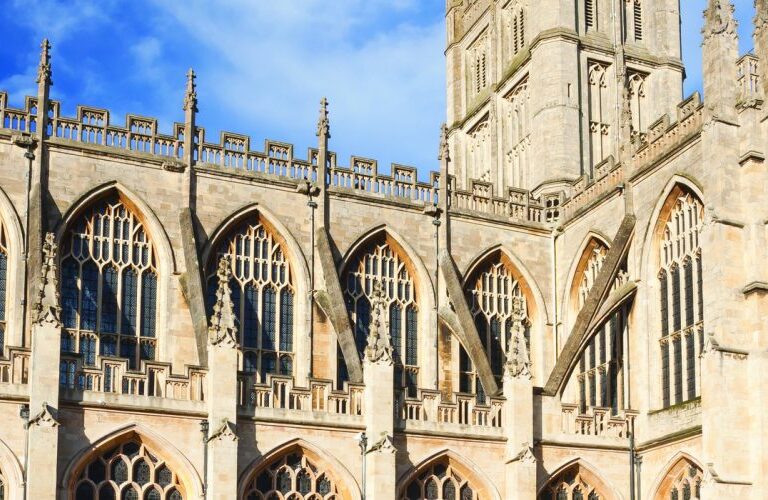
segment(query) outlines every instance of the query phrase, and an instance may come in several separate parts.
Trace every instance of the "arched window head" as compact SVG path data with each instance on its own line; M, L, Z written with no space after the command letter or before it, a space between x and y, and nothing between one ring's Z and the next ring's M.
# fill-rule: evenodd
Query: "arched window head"
M703 470L691 461L686 458L680 458L669 470L665 476L654 498L656 500L697 500L701 498L701 487L703 479Z
M699 358L703 345L703 292L702 259L699 235L702 226L704 207L700 200L690 192L678 186L673 189L665 204L657 226L659 268L657 272L660 310L660 335L659 344L661 364L661 403L664 407L696 398L700 393L699 368Z
M490 362L492 371L498 382L501 381L508 347L513 329L519 326L523 328L526 342L530 353L530 338L531 314L529 300L521 282L513 272L512 263L499 251L496 256L490 258L468 278L466 292L471 311L481 342ZM479 399L484 399L484 392L473 366L464 348L460 347L459 371L460 375L460 392L477 393Z
M611 102L608 86L609 78L608 73L609 67L601 63L591 62L588 68L588 83L590 139L591 147L591 163L593 167L611 154L610 145L612 112L613 108Z
M62 351L66 354L79 352L85 365L95 365L98 356L119 357L128 359L130 369L138 369L141 360L154 360L156 355L157 298L158 294L156 258L154 247L147 234L143 223L128 201L116 194L99 201L79 215L65 233L61 247L61 288L62 318L65 329L62 340Z
M7 314L6 309L8 302L9 252L8 247L6 229L0 219L0 356L3 355L6 339L6 328Z
M607 492L602 489L602 483L592 474L581 466L577 464L568 468L551 479L540 492L538 498L540 500L606 500L613 497L607 496Z
M417 474L403 487L399 500L421 500L425 499L436 500L476 500L480 498L476 487L471 484L468 477L454 468L447 458L433 463Z
M395 385L407 388L410 394L414 396L418 381L418 331L419 311L416 286L413 277L413 271L401 248L387 237L382 236L362 248L349 263L344 276L344 295L354 328L356 345L361 356L366 345L370 327L372 301L376 286L380 285L383 293L383 299L388 315L390 336L394 351L396 371Z
M0 469L0 500L5 500L11 497L8 490L8 480Z
M300 449L273 461L254 473L247 484L244 496L245 500L266 500L282 498L289 499L309 499L340 500L342 497L333 478L328 471L322 470L305 455Z
M209 317L214 303L218 279L216 274L219 259L224 255L230 255L232 266L231 294L242 353L242 371L258 375L262 383L268 374L292 375L294 364L294 313L295 291L291 267L285 253L285 245L275 230L257 215L241 223L226 236L209 259L206 276L208 295Z
M141 440L136 438L101 452L85 466L75 482L73 496L74 500L108 500L123 499L182 500L186 498L178 477L174 471L154 452L149 450Z

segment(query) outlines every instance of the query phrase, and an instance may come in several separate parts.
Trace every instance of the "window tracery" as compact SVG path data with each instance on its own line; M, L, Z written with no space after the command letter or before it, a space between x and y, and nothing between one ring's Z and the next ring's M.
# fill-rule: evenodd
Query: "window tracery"
M233 230L218 247L214 258L209 259L206 278L208 290L208 306L212 308L218 283L216 274L218 262L223 255L229 255L232 263L232 278L230 284L242 358L242 371L258 375L262 383L268 374L292 375L294 367L294 302L295 290L291 268L281 244L274 233L257 218L246 221Z
M130 499L141 500L181 500L185 498L178 476L166 463L150 450L139 439L134 439L112 448L98 455L84 468L75 484L74 500L125 500Z
M395 372L395 385L407 389L409 395L414 396L418 383L418 304L415 283L405 260L385 238L371 245L351 262L346 273L344 294L354 327L356 345L361 356L366 346L371 317L371 305L376 282L381 284L388 313L391 340L394 350Z
M485 89L489 84L489 76L490 66L488 35L484 32L471 46L468 51L469 62L468 60L470 80L470 89L471 87L470 97L473 97Z
M589 93L589 114L592 167L596 165L611 154L609 141L611 129L611 123L608 83L608 66L594 62L589 65L588 71Z
M481 342L490 362L492 371L498 382L501 382L507 350L517 307L524 317L525 337L530 353L530 318L528 304L520 283L513 275L507 263L501 258L488 264L469 281L467 291L470 308ZM479 400L485 400L485 394L474 367L465 349L460 345L459 358L460 392L477 394Z
M530 97L527 78L512 90L505 98L507 112L506 117L506 123L508 147L507 154L509 185L522 188L527 185L530 149L530 128L529 105Z
M0 469L0 500L4 500L10 497L8 490L8 482L5 476Z
M633 138L642 138L647 127L646 118L647 109L646 108L646 75L634 72L629 74L627 82L627 88L630 101L630 106L632 125L632 134Z
M129 369L138 369L141 360L154 360L156 355L157 293L157 271L155 251L141 220L119 196L115 195L97 203L83 214L66 233L61 250L61 288L62 320L65 328L60 346L63 353L79 353L85 365L95 365L98 356L122 357L129 360Z
M476 125L468 134L467 172L471 178L489 181L490 168L491 164L490 131L488 119L486 118Z
M9 251L8 248L6 230L1 220L0 223L0 356L3 356L6 340L6 327L7 315L6 308L8 301L8 296Z
M581 467L577 465L565 470L549 481L549 483L543 488L538 496L539 500L605 500L609 497L602 491L598 489L597 481L586 471Z
M405 487L399 500L480 500L476 489L471 485L468 479L454 469L446 459L434 464L417 474Z
M674 203L663 224L663 232L660 243L660 268L658 273L660 300L661 331L660 346L661 355L662 405L665 407L699 397L700 391L699 376L700 362L699 357L703 344L703 283L699 237L703 216L703 204L692 194L676 190Z
M508 61L524 49L527 43L526 36L526 10L522 2L517 3L513 1L504 10L502 15L505 22L504 28L504 43L503 52L506 56L506 60Z
M658 500L699 500L701 497L701 488L703 480L703 470L688 459L682 458L670 469L662 483L655 497Z
M610 408L614 415L624 407L624 373L623 368L624 350L628 333L628 323L629 305L621 308L599 327L590 340L580 358L577 372L579 411L584 413L593 408ZM589 256L581 271L580 280L577 274L578 288L578 310L583 307L604 263L608 250L607 246L594 239L584 252ZM612 285L612 290L616 289L626 281L624 268Z
M294 452L276 460L254 475L247 484L244 496L245 500L270 500L277 499L300 500L304 499L315 500L337 500L341 498L339 491L333 479L327 471L320 470L306 455L300 452Z

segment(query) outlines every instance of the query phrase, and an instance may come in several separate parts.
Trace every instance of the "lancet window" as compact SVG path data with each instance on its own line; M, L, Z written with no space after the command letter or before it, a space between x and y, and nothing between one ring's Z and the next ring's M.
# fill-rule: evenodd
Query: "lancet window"
M594 408L609 408L614 415L624 408L624 352L628 335L628 322L629 306L624 306L617 311L597 329L587 344L579 359L579 363L577 372L579 411L583 414ZM578 302L579 310L583 307L603 265L608 248L597 240L593 240L585 252L586 261L582 266L578 291ZM615 290L627 282L626 268L622 268L611 289Z
M591 63L588 70L589 92L589 115L591 148L592 166L596 165L611 154L610 147L610 137L611 129L609 93L608 84L608 67L599 63Z
M469 78L470 98L478 94L488 86L489 82L490 60L488 42L488 36L484 32L473 44L468 51L468 58L467 65L469 68Z
M114 195L97 203L77 219L65 235L61 247L61 299L64 330L60 347L64 354L79 353L84 365L95 365L98 356L127 358L130 369L137 369L141 360L155 360L157 346L156 331L157 323L158 277L155 250L139 217L120 196ZM63 366L72 361L62 360Z
M660 301L661 336L660 340L662 391L662 405L666 407L696 398L700 393L699 375L700 369L699 356L703 347L703 284L701 256L699 237L703 215L703 204L692 194L678 190L673 194L676 198L665 220L660 245L660 268L658 273Z
M395 365L395 383L398 387L406 388L409 394L414 396L418 383L418 329L419 313L416 289L412 273L403 256L387 240L382 238L370 246L351 262L346 273L344 294L354 327L356 345L361 356L366 345L370 327L372 298L377 283L381 285L388 315L389 330L394 351Z
M609 497L602 491L598 487L597 481L591 474L577 465L569 468L552 479L540 492L538 498L540 500L605 500Z
M701 487L703 479L703 470L688 459L682 458L670 469L662 483L655 497L656 500L699 500L701 497Z
M262 383L268 374L292 375L294 367L294 312L295 288L291 269L282 244L274 232L256 216L242 223L227 236L217 249L207 268L208 306L212 307L215 302L215 295L218 284L216 272L219 258L224 255L229 255L232 263L231 293L242 355L242 370L247 373L257 375Z
M333 479L327 472L320 469L303 453L295 452L276 460L255 475L248 483L244 496L245 500L265 500L279 499L299 500L304 499L321 500L337 500L341 498L339 491Z
M639 73L631 73L628 78L627 85L627 90L630 103L630 107L632 124L632 137L636 139L642 139L647 127L646 118L647 111L646 98L646 76Z
M183 500L185 496L178 477L170 467L144 444L138 440L131 440L98 455L84 468L75 485L74 500Z
M431 466L410 480L400 497L400 500L478 500L479 496L467 478L454 469L446 459Z
M510 186L522 188L528 185L528 170L530 162L530 139L529 94L527 78L515 87L506 97L506 125L507 147L506 153L509 177L508 182Z
M6 229L0 220L0 356L2 356L6 342L6 328L7 314L6 309L8 301L8 285L9 263L9 254L7 240Z
M518 54L526 45L526 14L525 7L513 1L505 9L503 13L505 24L504 36L505 42L504 52L507 56L507 61Z
M501 259L485 267L472 278L468 284L468 299L473 317L481 342L490 362L492 372L499 383L501 383L507 350L514 322L521 322L525 332L526 342L530 351L530 320L528 304L520 284L511 271L508 263ZM485 400L485 393L472 363L464 348L460 346L459 361L459 371L460 375L459 386L461 392L477 394L479 400Z
M468 134L467 157L467 172L471 178L489 181L491 161L490 134L488 119L485 119L473 127Z

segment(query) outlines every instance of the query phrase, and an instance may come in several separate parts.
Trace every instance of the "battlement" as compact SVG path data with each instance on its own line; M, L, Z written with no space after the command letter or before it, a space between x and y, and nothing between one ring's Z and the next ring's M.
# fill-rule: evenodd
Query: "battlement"
M159 132L158 119L128 114L123 125L113 125L108 109L79 105L75 117L62 116L60 102L51 100L49 104L49 117L46 136L53 139L75 142L83 146L109 148L156 159L168 170L182 171L186 168L184 147L186 128L183 123L175 122L169 135ZM304 158L298 157L292 144L266 139L263 150L254 150L250 136L226 131L221 132L217 142L209 141L204 127L196 127L192 142L194 149L192 156L196 168L223 170L274 176L294 182L318 182L318 148L309 148ZM399 202L420 206L438 204L439 173L431 170L426 181L421 181L416 167L392 163L389 173L382 173L376 160L352 155L347 166L339 165L337 153L329 152L328 157L326 184L331 192L345 192L375 198L388 198ZM493 190L487 182L475 181L469 191L455 189L455 182L450 182L451 207L464 212L484 214L502 220L520 222L541 222L541 208L527 191L511 190L507 198L499 198L492 196ZM38 103L35 97L26 97L22 109L9 108L7 92L0 92L0 129L32 134L37 133L38 119Z

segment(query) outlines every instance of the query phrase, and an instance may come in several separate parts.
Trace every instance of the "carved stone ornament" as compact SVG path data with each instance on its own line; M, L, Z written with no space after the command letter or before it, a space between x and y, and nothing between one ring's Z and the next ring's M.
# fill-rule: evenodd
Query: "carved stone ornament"
M51 84L51 74L50 53L49 53L51 45L48 39L44 39L41 44L41 53L36 82L41 83L46 82Z
M330 128L328 114L328 100L324 97L323 97L320 104L321 104L319 117L318 122L316 135L319 137L323 137L330 138Z
M704 357L713 352L719 350L720 345L712 333L706 334L704 345L700 354L700 357Z
M365 359L370 362L375 363L393 364L393 350L389 330L387 309L384 297L384 292L380 281L376 281L373 288L372 307L372 312L367 345L365 349Z
M236 433L236 426L232 422L227 419L223 419L220 425L211 435L208 441L210 442L215 441L228 441L235 442L239 439Z
M705 23L702 31L705 41L713 36L724 34L736 36L736 22L734 18L734 7L729 0L709 0L707 9L705 11Z
M529 443L525 443L522 449L518 454L513 461L517 461L524 465L534 465L538 462L535 456L533 448L531 447Z
M28 426L30 427L34 426L51 428L58 427L59 423L53 414L56 411L50 407L47 402L43 402L41 411L29 420Z
M522 298L515 296L512 300L512 320L509 344L507 348L505 368L505 373L514 378L524 378L529 380L532 378L531 365L531 361L525 337L525 322L527 321L524 302Z
M439 147L438 160L450 161L450 151L448 139L448 130L447 126L444 122L441 128L440 146Z
M381 439L371 446L367 453L367 454L374 453L386 454L390 454L394 455L397 451L389 435L384 435Z
M181 173L185 171L186 165L182 162L174 160L166 161L162 163L163 170L176 173Z
M54 241L54 233L46 233L43 249L43 257L41 277L36 298L33 307L32 324L36 326L51 326L55 328L62 328L60 316L61 310L59 298L59 294L56 259L57 259L57 246Z
M209 339L211 344L215 346L220 346L233 348L237 348L237 329L235 325L235 321L229 283L232 275L231 266L231 259L229 255L225 255L220 258L217 272L218 286L216 293L216 301L213 308L213 313L210 321L209 332Z
M192 68L190 68L187 73L187 80L185 93L184 100L183 110L197 112L197 106L196 79L196 75Z

